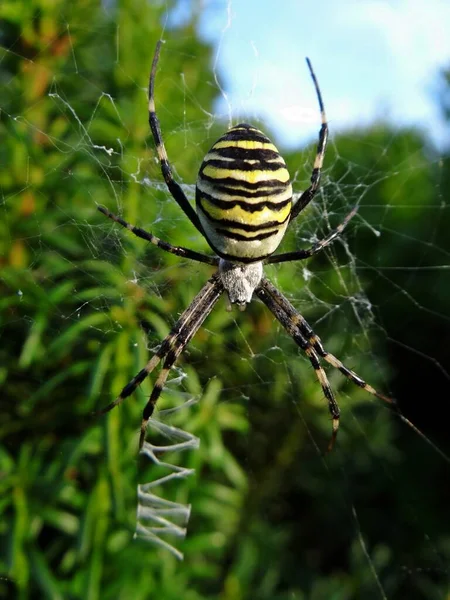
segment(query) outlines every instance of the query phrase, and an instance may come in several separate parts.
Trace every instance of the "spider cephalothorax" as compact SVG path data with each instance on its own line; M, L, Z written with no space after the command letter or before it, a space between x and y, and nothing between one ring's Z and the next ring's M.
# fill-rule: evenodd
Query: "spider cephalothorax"
M283 159L274 145L261 131L245 123L233 127L214 144L201 165L196 188L196 212L173 177L161 133L154 102L154 83L162 40L157 44L152 66L149 85L149 121L164 179L170 192L191 222L206 239L217 256L211 256L169 244L150 233L132 225L103 207L98 207L101 212L139 237L166 251L191 260L216 266L215 272L180 317L149 362L123 389L119 396L101 412L107 412L128 397L163 359L163 365L144 410L140 438L140 448L144 443L146 427L172 367L178 357L198 330L222 294L226 292L230 302L244 309L254 294L266 305L310 360L327 400L333 423L330 449L335 440L339 424L339 409L324 371L320 364L321 357L359 387L389 403L391 399L378 392L326 350L307 322L263 274L263 264L287 262L309 258L330 244L342 231L357 210L352 210L335 230L310 248L274 255L289 225L310 202L318 190L327 141L328 127L320 90L310 60L306 59L317 95L321 117L321 125L317 150L309 186L294 204L289 174Z

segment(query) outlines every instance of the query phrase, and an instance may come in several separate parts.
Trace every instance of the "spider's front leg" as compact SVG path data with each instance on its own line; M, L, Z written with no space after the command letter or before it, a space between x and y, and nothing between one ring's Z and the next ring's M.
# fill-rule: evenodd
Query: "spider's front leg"
M320 187L321 170L323 165L327 145L328 135L328 124L323 101L319 85L310 60L307 58L306 60L315 89L321 116L321 127L319 131L319 136L315 160L312 173L310 179L310 186L303 192L292 210L290 218L291 221L296 218L299 214L311 201Z
M160 39L157 43L152 63L148 91L148 111L149 123L156 149L157 155L159 160L161 171L168 189L172 196L189 219L202 235L204 234L199 218L183 191L180 185L174 180L171 167L166 150L163 139L159 122L156 111L154 90L155 86L156 72L161 48L163 41Z
M288 262L306 259L320 252L329 245L340 235L347 225L357 212L358 208L356 205L346 216L342 222L324 238L316 242L309 248L299 250L270 256L266 261L269 264Z
M98 210L103 214L123 227L127 229L136 236L149 242L164 251L194 261L212 265L218 265L218 259L215 257L209 256L184 247L175 246L142 229L131 224L126 221L121 217L113 213L103 206L97 206Z

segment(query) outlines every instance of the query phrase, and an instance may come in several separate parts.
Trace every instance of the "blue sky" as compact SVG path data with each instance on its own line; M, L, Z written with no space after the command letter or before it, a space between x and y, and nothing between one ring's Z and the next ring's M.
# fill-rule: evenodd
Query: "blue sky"
M331 128L335 132L383 118L399 124L415 124L426 129L437 143L443 143L448 132L443 133L436 98L440 83L439 70L450 67L450 0L277 0L206 0L193 4L202 6L199 26L201 35L216 46L215 70L224 94L216 107L218 113L226 118L231 116L234 121L241 116L250 119L258 116L269 125L270 131L278 131L275 141L284 146L296 146L315 137L319 122L317 102L304 58L310 57L319 80ZM178 15L189 9L190 2L180 1Z

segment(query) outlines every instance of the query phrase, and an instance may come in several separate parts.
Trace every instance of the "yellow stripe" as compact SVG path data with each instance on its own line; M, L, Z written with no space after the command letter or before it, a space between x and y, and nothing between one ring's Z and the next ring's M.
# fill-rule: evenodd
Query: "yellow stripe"
M263 182L269 180L276 180L286 184L289 180L289 174L286 168L281 168L275 171L260 170L248 171L243 171L235 169L224 169L208 166L203 169L203 174L214 179L230 178L251 183Z
M226 210L217 207L203 197L201 199L201 206L210 218L218 220L227 219L240 223L251 225L262 226L269 222L275 221L280 224L284 222L290 214L291 208L289 203L281 211L274 211L265 206L261 211L250 212L238 206Z
M227 148L231 147L235 147L245 149L257 149L272 150L278 154L277 148L271 143L267 143L258 141L246 140L228 140L224 141L220 141L213 145L213 149Z

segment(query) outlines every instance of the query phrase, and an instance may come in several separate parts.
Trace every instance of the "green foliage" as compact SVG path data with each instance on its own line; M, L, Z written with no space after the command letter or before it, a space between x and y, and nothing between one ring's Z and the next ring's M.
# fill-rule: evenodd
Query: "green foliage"
M437 491L429 498L419 493L416 461L431 487L447 474L438 455L382 405L332 371L328 374L342 406L342 427L334 454L322 457L330 432L329 413L309 364L260 303L253 303L244 315L227 312L221 301L180 361L159 404L165 409L195 397L199 403L164 417L171 424L200 438L200 449L163 457L196 473L158 490L159 496L193 506L186 541L178 543L186 557L182 564L166 551L134 539L137 483L157 480L161 469L137 458L137 427L152 382L145 382L132 398L102 418L92 413L108 404L142 366L211 272L209 267L189 264L150 248L98 214L96 204L103 204L175 243L207 252L207 246L168 195L161 179L147 125L146 87L152 55L169 4L132 0L110 3L33 0L26 2L4 0L0 6L1 57L0 174L2 216L0 223L1 404L0 409L0 596L22 598L251 599L344 599L381 597L380 586L388 598L444 598L450 547L446 505ZM326 207L335 226L353 203L362 202L358 216L349 228L348 248L339 244L307 264L267 268L268 274L317 328L327 347L378 388L394 390L397 397L413 401L411 420L430 432L431 421L419 422L427 380L411 383L409 358L392 349L386 361L388 335L444 364L433 343L442 320L425 324L419 318L432 297L435 314L446 309L446 282L433 271L419 272L425 260L438 265L448 234L448 211L440 207L448 185L448 161L439 165L419 133L388 130L382 126L340 137L329 152L320 209ZM197 40L194 22L166 32L157 81L157 101L167 149L181 181L190 184L217 130L207 131L204 111L211 111L217 91L209 82L212 49ZM285 244L305 245L322 222L311 206ZM306 159L297 154L287 157L293 173ZM416 267L414 272L386 272L393 264ZM404 327L405 302L408 310L418 310Z

